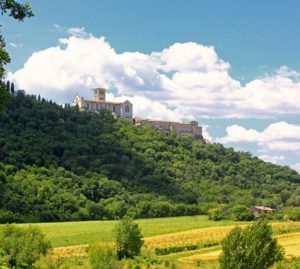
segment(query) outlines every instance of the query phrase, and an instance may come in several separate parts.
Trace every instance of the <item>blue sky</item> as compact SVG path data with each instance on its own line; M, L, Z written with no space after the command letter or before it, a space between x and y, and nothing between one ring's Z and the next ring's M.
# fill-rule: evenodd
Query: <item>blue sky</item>
M205 133L213 141L222 143L240 150L250 151L261 158L300 170L300 107L297 103L300 97L300 37L299 32L300 2L295 0L278 1L198 0L142 0L97 1L59 0L48 1L32 0L30 2L36 16L21 23L14 21L6 16L1 17L2 30L7 42L7 47L14 61L8 66L8 77L14 80L18 86L32 93L38 93L62 103L71 101L73 95L77 91L84 95L90 95L89 88L100 84L117 90L111 91L110 98L128 98L134 103L136 115L140 116L179 120L186 119L197 119L205 128Z

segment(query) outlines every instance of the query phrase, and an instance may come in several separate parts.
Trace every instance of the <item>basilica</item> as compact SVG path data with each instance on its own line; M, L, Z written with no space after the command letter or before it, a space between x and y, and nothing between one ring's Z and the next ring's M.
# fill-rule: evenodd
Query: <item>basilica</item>
M73 104L74 106L78 106L78 108L82 111L87 111L94 112L99 111L102 109L110 110L114 116L121 118L130 118L131 120L133 113L133 107L131 102L127 100L123 102L116 102L106 101L106 90L103 88L97 88L93 90L94 92L94 99L90 100L80 96L77 94L74 99Z

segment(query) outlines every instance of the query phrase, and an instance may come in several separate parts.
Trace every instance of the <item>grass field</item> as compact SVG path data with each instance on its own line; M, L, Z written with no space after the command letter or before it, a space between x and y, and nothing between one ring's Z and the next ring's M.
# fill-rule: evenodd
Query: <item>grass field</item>
M33 226L37 225L41 228L51 242L53 247L58 247L75 245L88 244L99 241L108 242L113 240L113 229L117 221L84 221L82 222L73 222L51 223L44 223L32 224ZM202 216L191 216L167 218L143 219L135 221L140 225L143 237L147 237L184 231L208 227L225 226L238 224L242 224L241 222L227 221L219 221L217 222L209 220L207 216L200 215ZM29 224L21 224L25 226Z
M213 242L218 244L228 233L232 229L237 225L246 226L250 222L219 221L217 222L209 220L207 216L191 216L189 217L181 217L150 219L136 220L140 227L144 236L145 243L143 247L143 253L154 253L154 248L162 248L174 246L196 245L200 246L206 243ZM87 264L86 251L87 244L100 241L103 242L113 242L113 231L116 221L87 221L85 222L43 223L35 224L41 228L51 242L53 247L55 248L53 254L60 257L76 257L83 259L84 263ZM218 258L221 252L221 245L216 245L209 247L200 247L196 250L184 251L158 257L163 261L170 261L175 262L178 269L193 268L218 268ZM285 250L285 255L287 258L300 257L300 222L272 222L274 234ZM87 267L77 267L80 268L89 268ZM27 224L19 224L23 226Z

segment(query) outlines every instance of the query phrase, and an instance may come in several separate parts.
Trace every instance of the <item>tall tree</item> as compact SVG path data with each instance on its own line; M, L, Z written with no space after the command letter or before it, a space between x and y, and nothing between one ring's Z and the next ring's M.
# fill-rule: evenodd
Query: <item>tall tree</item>
M28 18L33 16L34 15L29 4L28 3L22 4L14 0L0 0L0 10L2 15L7 14L17 20L22 21L27 17ZM5 104L8 102L9 98L9 93L5 91L5 84L4 80L5 72L5 65L9 63L10 63L11 60L9 55L5 49L5 41L0 31L0 110L1 112L4 108Z
M11 89L11 94L14 95L15 89L14 83L12 82L11 87L10 91Z
M6 91L9 92L10 90L10 81L7 81L6 86Z

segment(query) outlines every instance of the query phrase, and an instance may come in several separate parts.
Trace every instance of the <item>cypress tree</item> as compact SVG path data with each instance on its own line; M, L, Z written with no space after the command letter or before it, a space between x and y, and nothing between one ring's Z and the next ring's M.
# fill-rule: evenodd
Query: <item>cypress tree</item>
M14 83L12 83L11 86L11 92L13 96L15 91Z
M10 81L7 81L6 86L6 91L9 92L10 92Z

